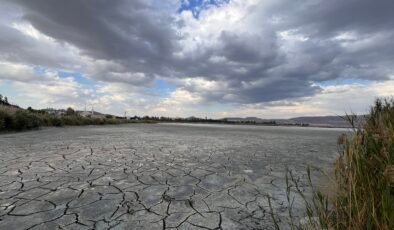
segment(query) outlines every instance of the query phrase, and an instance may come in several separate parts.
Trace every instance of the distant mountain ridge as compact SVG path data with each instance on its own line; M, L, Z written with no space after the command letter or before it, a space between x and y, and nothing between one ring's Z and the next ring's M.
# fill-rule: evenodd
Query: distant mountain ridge
M301 123L308 124L314 126L319 126L340 127L350 127L349 121L346 118L346 116L302 116L304 117L299 117L291 118L290 120L296 123ZM360 115L356 117L359 121L363 120L364 115Z
M280 125L289 125L306 124L310 126L314 126L335 127L350 127L350 123L346 120L346 116L303 116L301 117L296 117L288 119L263 119L256 117L248 117L244 118L240 117L232 117L224 118L225 120L233 122L252 122L261 123L274 122ZM366 115L357 115L355 119L359 122L363 122Z

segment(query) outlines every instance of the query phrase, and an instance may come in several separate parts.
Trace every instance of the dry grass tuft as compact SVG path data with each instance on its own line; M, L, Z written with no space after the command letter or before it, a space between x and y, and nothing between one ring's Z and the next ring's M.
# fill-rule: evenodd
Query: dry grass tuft
M306 205L306 217L307 223L297 224L290 223L292 229L373 229L390 230L394 229L394 114L394 99L377 99L364 124L360 127L353 126L353 132L349 135L344 135L339 138L340 155L335 164L335 190L334 195L326 195L314 187L310 178L310 169L308 168L309 185L312 190L312 198L305 197L304 190L300 189L298 179L289 171L288 176L291 183L288 187L294 187L297 192L303 199ZM354 116L349 116L349 121L352 125L358 123L353 120Z

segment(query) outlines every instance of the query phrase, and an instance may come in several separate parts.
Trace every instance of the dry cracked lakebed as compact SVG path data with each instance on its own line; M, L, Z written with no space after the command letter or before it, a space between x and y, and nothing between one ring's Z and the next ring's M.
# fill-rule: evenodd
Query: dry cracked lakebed
M284 176L287 168L300 172L304 170L307 163L323 168L329 168L336 155L336 137L345 130L312 128L215 125L155 124L131 124L131 125L54 128L47 128L36 131L0 135L0 229L268 229L273 228L267 196L272 196L272 206L276 216L286 216Z

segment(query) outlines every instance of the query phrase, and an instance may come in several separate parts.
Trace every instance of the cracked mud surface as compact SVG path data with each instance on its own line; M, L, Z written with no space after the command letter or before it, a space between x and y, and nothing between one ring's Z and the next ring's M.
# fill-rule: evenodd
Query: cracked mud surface
M286 214L284 178L286 167L303 172L306 163L325 168L329 167L335 157L337 136L344 130L305 128L202 125L153 124L92 127L49 128L37 131L0 135L0 229L273 229L266 195L273 196L272 205L278 215Z

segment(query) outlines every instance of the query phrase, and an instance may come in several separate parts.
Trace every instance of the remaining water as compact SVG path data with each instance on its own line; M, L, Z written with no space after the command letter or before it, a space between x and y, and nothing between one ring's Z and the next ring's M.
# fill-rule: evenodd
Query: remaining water
M284 216L286 211L284 177L287 167L299 175L308 163L323 169L329 169L337 154L336 138L347 130L318 128L189 124L129 124L131 125L58 128L50 128L37 131L0 135L0 229L22 229L34 226L38 229L54 229L60 226L64 229L83 228L105 229L111 226L118 229L160 229L174 227L185 229L211 228L240 229L265 228L272 226L267 199L267 195L274 197L273 206L278 215Z

